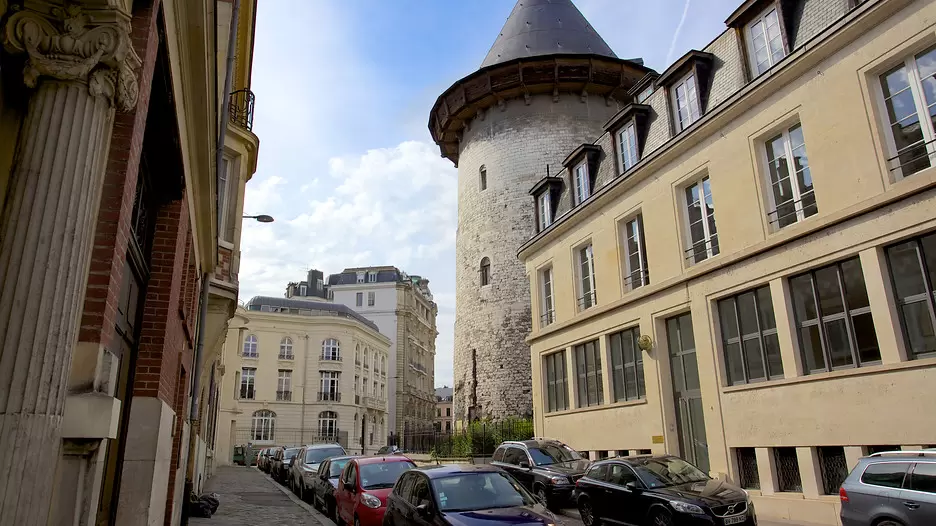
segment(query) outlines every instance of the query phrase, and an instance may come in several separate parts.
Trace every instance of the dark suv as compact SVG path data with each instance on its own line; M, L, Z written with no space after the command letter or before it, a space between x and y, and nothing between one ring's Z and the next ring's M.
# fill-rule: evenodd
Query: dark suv
M919 526L936 524L936 448L920 451L897 451L876 453L870 456L861 458L843 483L839 491L841 503L841 521L844 526Z
M711 478L691 464L676 456L649 456L619 457L596 462L577 483L574 494L583 524L589 526L602 523L651 524L660 526L699 525L734 525L757 526L754 508L746 492L739 487Z
M574 450L557 440L535 438L530 440L505 442L499 445L495 452L491 463L507 471L518 481L529 490L533 492L544 505L553 510L560 508L563 504L569 502L576 481L583 476L590 463Z

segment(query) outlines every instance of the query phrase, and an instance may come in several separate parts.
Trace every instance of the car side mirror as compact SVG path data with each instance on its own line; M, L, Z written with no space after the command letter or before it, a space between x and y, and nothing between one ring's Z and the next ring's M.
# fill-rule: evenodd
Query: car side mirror
M626 483L625 487L629 490L633 492L637 492L641 491L642 488L639 486L637 482L633 481Z
M525 461L521 461L518 466L522 469L530 469L530 465L529 462Z
M431 513L431 509L428 501L423 500L416 508L416 512L423 517L428 517Z

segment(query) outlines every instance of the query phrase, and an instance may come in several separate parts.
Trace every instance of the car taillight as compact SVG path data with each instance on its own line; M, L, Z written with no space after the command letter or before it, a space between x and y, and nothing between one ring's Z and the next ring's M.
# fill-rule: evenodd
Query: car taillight
M846 491L844 487L840 487L839 494L840 499L841 503L848 503L849 499Z

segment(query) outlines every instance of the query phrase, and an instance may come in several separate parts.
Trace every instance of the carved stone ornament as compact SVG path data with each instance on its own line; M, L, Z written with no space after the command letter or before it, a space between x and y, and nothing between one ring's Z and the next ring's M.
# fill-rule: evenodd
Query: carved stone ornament
M50 13L45 14L30 10L15 11L8 19L2 33L2 44L10 54L26 54L27 58L23 73L25 85L34 88L42 76L63 80L76 80L87 82L90 94L103 96L123 111L130 111L136 104L139 89L137 75L142 62L133 49L127 30L115 24L89 25L89 19L78 6L52 7Z

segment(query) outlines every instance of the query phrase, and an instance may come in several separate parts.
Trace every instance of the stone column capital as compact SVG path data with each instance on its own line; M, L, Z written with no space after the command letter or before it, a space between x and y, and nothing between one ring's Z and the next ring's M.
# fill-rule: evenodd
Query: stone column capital
M0 36L4 48L12 54L27 56L23 74L25 84L31 88L36 87L41 77L85 82L92 96L102 96L123 111L129 111L135 106L139 90L137 73L143 63L133 49L127 24L121 24L119 14L107 22L98 22L100 16L90 17L78 6L49 6L45 8L19 8L12 6L13 12L8 18Z

